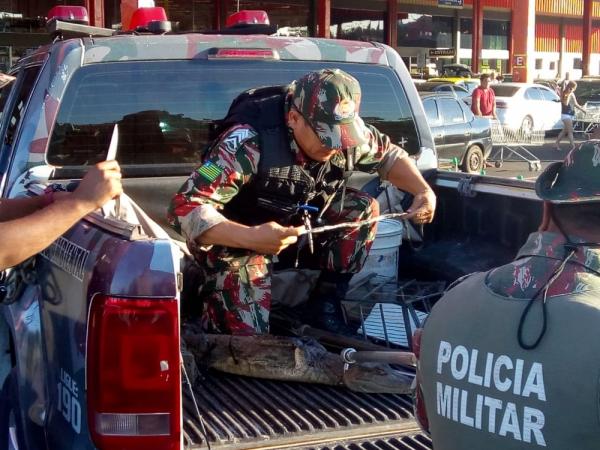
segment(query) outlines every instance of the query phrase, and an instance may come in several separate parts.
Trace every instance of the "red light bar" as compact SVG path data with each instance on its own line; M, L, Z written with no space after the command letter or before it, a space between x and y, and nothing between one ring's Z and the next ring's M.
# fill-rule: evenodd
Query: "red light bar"
M249 48L245 49L225 48L218 48L209 53L209 58L236 59L279 59L279 55L277 51L272 49L253 49Z
M87 25L89 25L89 18L88 13L85 7L81 6L75 6L59 5L54 7L48 12L47 23L54 19L57 20Z
M266 12L261 10L243 10L229 16L226 21L226 27L233 27L241 25L257 24L268 25L270 24L269 18Z
M133 13L129 27L127 31L135 30L138 28L146 28L150 22L157 21L168 21L166 13L163 7L144 7L143 8L139 8Z

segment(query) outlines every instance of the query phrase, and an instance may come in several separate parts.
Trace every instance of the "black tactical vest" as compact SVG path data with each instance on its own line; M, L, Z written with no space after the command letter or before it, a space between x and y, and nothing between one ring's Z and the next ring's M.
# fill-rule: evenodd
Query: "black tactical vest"
M307 204L322 208L342 184L345 172L343 167L331 163L311 162L303 166L296 164L296 156L290 146L290 138L285 119L286 86L276 86L249 90L239 95L233 102L226 117L219 123L219 129L224 130L236 124L248 124L258 133L260 148L260 158L257 173L225 207L223 213L229 219L247 225L256 225L270 221L275 221L283 225L292 224L300 224L297 206Z

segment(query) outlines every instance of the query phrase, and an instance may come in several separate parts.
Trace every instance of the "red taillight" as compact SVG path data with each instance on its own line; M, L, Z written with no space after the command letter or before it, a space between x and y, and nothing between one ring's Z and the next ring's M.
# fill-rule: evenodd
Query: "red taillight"
M139 29L137 28L146 28L150 22L163 22L168 20L164 8L160 7L142 7L135 10L132 16L131 20L128 31Z
M421 389L419 377L419 365L418 361L420 357L422 331L422 328L418 328L413 332L412 343L412 349L417 359L417 364L416 385L414 402L415 418L424 431L429 432L429 426L425 403Z
M48 12L47 19L48 22L54 19L63 21L67 22L71 22L80 24L89 25L89 17L86 8L82 6L77 6L59 5L54 7Z
M178 308L178 302L174 299L130 299L99 296L93 300L90 314L87 353L87 375L88 419L93 441L99 449L158 450L175 450L181 447L181 389Z
M496 108L500 108L504 109L508 107L507 103L503 101L496 101Z
M244 49L226 48L219 48L217 49L212 49L209 53L209 58L235 59L279 59L279 55L277 51L272 49L256 49L248 48Z
M423 329L421 328L416 328L414 332L413 331L412 342L412 350L415 355L415 356L418 360L420 356L420 352L421 338Z
M227 17L226 22L226 27L233 27L243 25L257 24L268 25L270 24L269 17L265 11L257 10L241 10Z

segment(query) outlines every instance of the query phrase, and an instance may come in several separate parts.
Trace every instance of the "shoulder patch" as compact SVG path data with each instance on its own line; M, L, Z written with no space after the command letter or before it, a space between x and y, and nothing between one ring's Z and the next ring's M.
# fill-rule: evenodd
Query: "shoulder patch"
M223 168L216 164L210 161L206 161L201 167L197 169L197 173L210 182L214 182L219 176L223 172Z
M226 151L232 154L236 154L238 149L243 142L256 136L256 132L249 128L245 126L240 126L242 127L232 129L229 133L226 134L221 142L220 146Z

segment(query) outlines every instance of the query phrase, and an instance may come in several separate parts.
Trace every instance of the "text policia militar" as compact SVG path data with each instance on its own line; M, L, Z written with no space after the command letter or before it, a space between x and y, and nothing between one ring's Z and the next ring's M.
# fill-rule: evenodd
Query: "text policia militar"
M520 441L546 446L543 431L545 417L542 411L529 405L518 408L516 403L502 400L496 397L513 395L530 402L546 401L542 363L536 362L529 362L522 359L512 359L508 356L489 353L482 354L475 348L469 350L463 345L452 346L449 342L440 341L437 359L437 374L468 384L488 389L489 395L475 394L467 388L461 388L440 382L436 383L437 414L462 425Z

